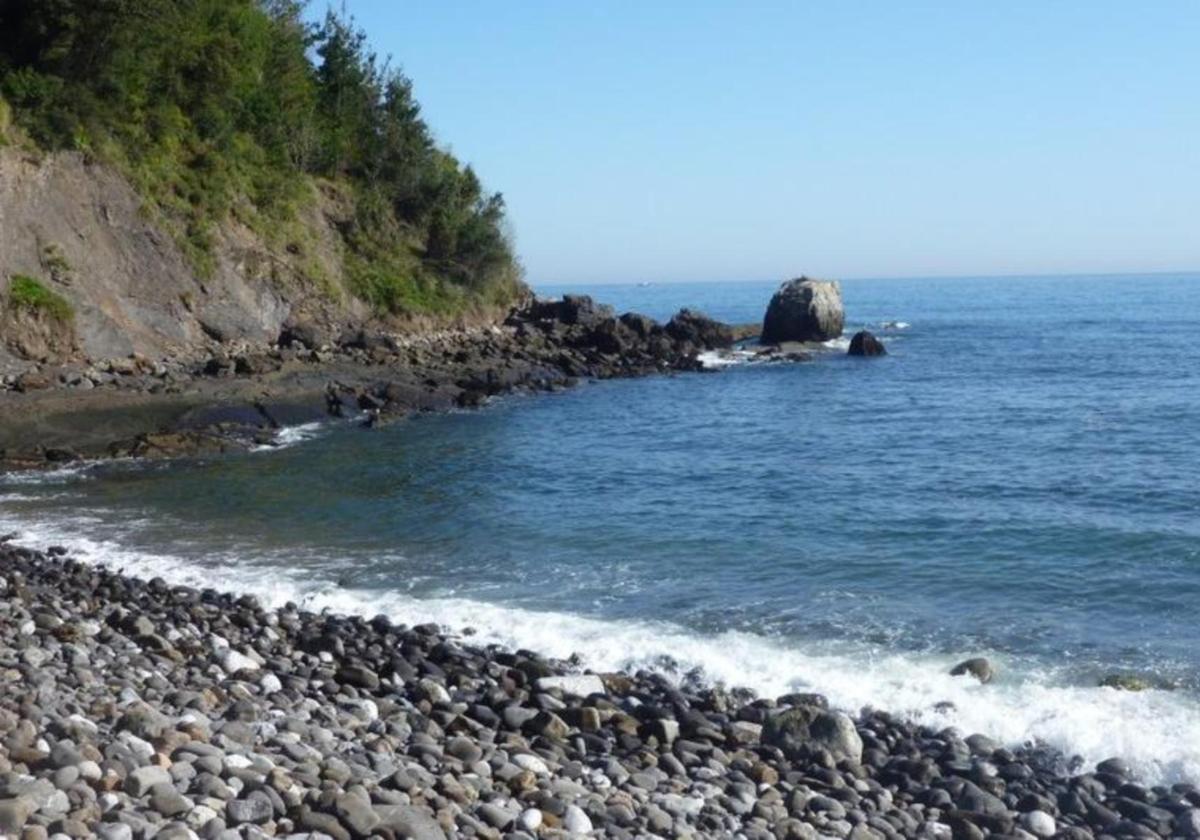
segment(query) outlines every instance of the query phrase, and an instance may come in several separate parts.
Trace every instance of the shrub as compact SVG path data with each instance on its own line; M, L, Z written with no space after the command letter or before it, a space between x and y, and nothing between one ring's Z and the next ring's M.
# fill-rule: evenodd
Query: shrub
M365 34L349 18L330 12L318 26L305 23L302 0L112 0L0 3L0 88L23 129L42 147L73 149L121 166L202 276L214 269L214 244L223 225L235 218L275 245L297 242L297 216L315 178L336 182L360 199L346 239L346 273L354 290L379 309L396 312L428 307L437 311L511 295L520 271L505 231L503 198L486 192L473 171L437 145L414 97L411 81L370 50Z
M70 321L73 317L73 310L70 304L65 298L44 286L41 282L29 276L17 274L11 277L8 292L8 302L11 307L34 312L59 321Z

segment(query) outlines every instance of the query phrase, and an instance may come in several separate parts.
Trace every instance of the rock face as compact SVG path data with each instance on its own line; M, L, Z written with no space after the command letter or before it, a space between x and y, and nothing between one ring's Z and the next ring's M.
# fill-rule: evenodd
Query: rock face
M764 318L761 340L766 344L776 344L788 341L824 341L841 336L844 326L844 311L839 283L831 281L813 280L803 276L784 283L771 299Z
M854 356L869 357L886 355L887 351L882 342L870 332L866 330L861 330L852 337L848 351L848 355Z

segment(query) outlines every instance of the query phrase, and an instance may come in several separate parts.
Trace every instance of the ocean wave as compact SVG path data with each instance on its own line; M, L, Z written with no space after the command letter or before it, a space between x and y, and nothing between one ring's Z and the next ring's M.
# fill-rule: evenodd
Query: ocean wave
M174 584L207 587L218 578L227 588L257 596L268 607L293 602L315 611L326 610L369 617L380 613L407 624L434 622L455 631L472 630L471 642L532 649L560 659L578 655L587 667L600 671L652 668L676 677L691 673L705 681L748 687L768 697L800 690L820 691L842 709L880 708L937 728L953 726L966 733L982 732L1010 746L1039 742L1082 757L1088 765L1112 756L1125 758L1148 784L1200 780L1200 705L1186 693L1151 690L1140 692L1068 685L1053 671L994 656L1002 674L988 686L946 673L958 657L908 654L877 648L824 645L801 649L782 640L741 631L699 634L669 623L649 620L606 620L503 606L460 597L416 598L394 590L360 589L284 568L282 558L205 555L204 561L141 551L87 535L87 521L22 521L0 510L0 531L19 531L18 543L37 548L52 543L67 545L78 559L146 578L160 577Z
M0 472L0 488L14 486L29 486L63 484L71 483L83 479L90 478L89 472L94 469L98 462L92 461L77 461L68 465L44 470L24 470L8 472Z
M734 349L732 350L711 350L702 352L697 355L697 359L704 369L718 369L747 363L754 360L757 355L755 351L742 349Z
M294 446L300 443L311 440L319 436L328 426L328 422L317 421L279 429L271 443L259 445L252 448L251 452L263 452L276 451Z

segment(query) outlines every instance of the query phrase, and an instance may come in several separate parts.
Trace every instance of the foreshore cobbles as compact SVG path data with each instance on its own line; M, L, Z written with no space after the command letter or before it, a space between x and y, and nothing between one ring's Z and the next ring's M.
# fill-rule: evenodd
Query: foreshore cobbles
M1190 785L1144 788L1117 759L1075 776L1061 756L1043 748L1005 750L983 736L921 728L878 710L851 719L811 693L759 700L746 691L674 683L657 673L585 674L531 652L472 647L432 625L403 627L382 616L369 620L285 607L268 611L250 597L138 580L73 560L60 548L39 552L0 542L0 835L25 838L270 837L386 838L735 837L792 840L819 838L1081 838L1200 837L1200 792Z

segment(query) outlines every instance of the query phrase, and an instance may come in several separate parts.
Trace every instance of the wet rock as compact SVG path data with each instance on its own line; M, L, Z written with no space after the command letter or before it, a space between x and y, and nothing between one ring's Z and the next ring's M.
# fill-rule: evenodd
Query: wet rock
M1099 681L1099 686L1126 691L1138 692L1147 690L1153 687L1149 681L1134 675L1113 673L1105 676Z
M887 351L883 343L869 331L861 330L852 337L847 353L851 356L870 357L886 355Z
M948 673L952 676L970 675L983 684L991 682L994 677L995 672L989 660L983 657L976 657L965 660L954 666Z

